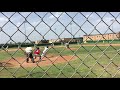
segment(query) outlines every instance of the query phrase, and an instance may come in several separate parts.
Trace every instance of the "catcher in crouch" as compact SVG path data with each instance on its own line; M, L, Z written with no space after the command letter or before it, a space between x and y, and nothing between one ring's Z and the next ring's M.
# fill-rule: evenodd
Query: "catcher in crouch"
M37 48L34 52L34 58L35 60L38 56L40 61L41 58L40 53L41 52L38 46Z

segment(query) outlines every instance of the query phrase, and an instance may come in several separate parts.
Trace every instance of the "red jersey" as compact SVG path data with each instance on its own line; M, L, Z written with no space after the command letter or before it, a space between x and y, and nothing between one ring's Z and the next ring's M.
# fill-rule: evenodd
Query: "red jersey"
M34 54L40 54L40 50L35 50Z

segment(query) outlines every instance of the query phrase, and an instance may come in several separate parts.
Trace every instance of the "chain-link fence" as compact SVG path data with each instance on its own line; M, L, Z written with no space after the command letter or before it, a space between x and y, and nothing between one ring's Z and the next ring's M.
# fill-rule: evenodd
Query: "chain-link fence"
M119 67L120 65L120 13L118 12L1 12L0 15L0 77L3 78L52 78L96 78L100 77L105 78L113 77L115 78L120 77Z

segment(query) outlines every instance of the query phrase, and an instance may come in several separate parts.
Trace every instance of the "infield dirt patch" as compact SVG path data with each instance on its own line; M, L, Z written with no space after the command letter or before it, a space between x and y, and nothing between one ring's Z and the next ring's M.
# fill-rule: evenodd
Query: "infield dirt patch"
M75 60L75 57L72 58L72 56L53 56L55 57L49 56L51 57L44 57L42 60L42 61L37 60L40 58L36 58L35 60L35 64L34 62L33 64L30 58L28 63L26 62L26 58L18 57L20 58L15 58L15 61L14 59L8 60L4 60L1 62L0 63L0 67L4 67L2 66L7 67L35 67L36 65L41 66L45 66L52 65L54 62L54 64L61 63L66 63L64 62Z

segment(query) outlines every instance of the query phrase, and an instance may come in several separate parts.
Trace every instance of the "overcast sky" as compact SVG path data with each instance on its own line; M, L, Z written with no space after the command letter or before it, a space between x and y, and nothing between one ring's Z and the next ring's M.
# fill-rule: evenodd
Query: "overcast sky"
M120 23L120 17L119 12L109 12L111 13L105 12L80 12L82 13L74 12L65 12L67 13L61 12L50 12L52 13L46 12L8 12L4 12L0 13L0 27L3 29L0 29L0 43L4 43L13 42L10 40L10 36L12 40L16 42L24 42L25 38L25 30L28 37L28 39L32 41L44 39L51 39L64 38L68 38L72 37L70 33L72 33L73 36L76 37L82 36L88 34L99 34L99 32L103 34L104 33L112 33L111 29L115 32L119 32L120 30L120 26L119 21ZM26 17L26 21L27 22L23 23L25 20Z

